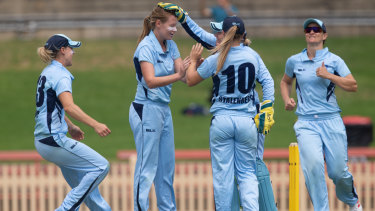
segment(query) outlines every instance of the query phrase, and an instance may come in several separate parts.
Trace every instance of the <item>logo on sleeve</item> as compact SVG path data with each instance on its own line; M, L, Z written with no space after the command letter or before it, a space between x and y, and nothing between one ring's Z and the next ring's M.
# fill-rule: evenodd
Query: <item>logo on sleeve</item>
M157 63L163 63L163 61L161 60L157 60Z
M146 132L156 132L156 130L154 129L146 129Z
M79 142L75 142L70 148L73 149L78 143Z
M298 72L306 71L305 70L304 68L300 68L296 70L298 70Z

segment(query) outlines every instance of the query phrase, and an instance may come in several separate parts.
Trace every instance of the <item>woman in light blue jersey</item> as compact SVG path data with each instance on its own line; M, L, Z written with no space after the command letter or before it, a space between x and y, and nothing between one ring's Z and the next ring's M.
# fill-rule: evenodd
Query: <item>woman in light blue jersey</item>
M222 27L225 34L223 40L212 52L213 54L207 58L200 64L203 48L200 44L196 44L192 49L190 55L191 63L187 71L186 81L189 86L194 86L207 78L212 77L214 84L214 91L213 102L210 111L213 115L210 128L210 146L213 174L213 178L215 205L216 210L231 210L233 194L234 182L233 178L236 177L239 186L241 203L244 210L259 210L258 199L258 184L256 176L257 129L253 119L257 113L254 96L255 80L259 81L262 85L264 99L274 101L274 93L273 80L267 69L261 69L261 63L256 54L248 45L250 41L245 38L246 34L245 28L242 20L237 17L227 17L224 21Z
M167 210L176 210L176 205L173 187L175 159L174 148L174 136L171 112L169 106L172 84L183 79L185 75L185 68L176 44L172 39L176 31L177 19L175 15L158 6L153 9L149 16L144 19L143 31L138 41L138 45L134 55L133 61L135 66L137 85L137 90L135 99L131 104L129 114L129 120L135 141L137 153L137 159L134 178L134 210L141 211L146 211L149 207L148 197L152 183L154 183L156 192L158 209L162 211Z
M175 4L159 2L158 6L159 5L168 10L174 12L179 21L186 32L195 40L202 45L205 49L212 49L216 46L220 44L223 40L224 34L222 27L223 22L210 22L210 26L212 30L212 33L207 32L196 23L182 8ZM269 172L266 165L263 161L264 145L265 139L265 135L262 132L258 133L257 158L257 168L259 169L257 172L257 176L259 183L259 207L260 211L272 211L277 210L272 188L271 181L269 176ZM255 103L258 109L258 112L261 112L260 109L261 102L256 91L254 89L254 95ZM237 197L234 197L232 208L233 211L240 209L235 205L239 205ZM267 68L262 60L258 54L254 51L260 63L262 68L267 70ZM237 196L238 193L234 194Z
M35 130L34 134L35 138L35 146L39 154L45 159L58 165L62 172L64 177L72 189L67 195L61 205L56 210L60 211L69 210L78 210L83 201L91 210L96 210L109 211L111 208L99 192L98 186L108 173L109 169L109 164L107 160L91 148L79 141L84 139L84 132L77 126L71 122L65 113L77 120L92 127L98 135L103 137L109 135L111 132L106 125L98 122L85 113L74 103L72 93L72 82L75 77L65 68L72 65L72 60L74 53L73 48L79 48L82 42L74 41L62 34L57 34L50 37L43 47L38 48L38 54L42 61L48 64L44 69L39 78L37 84L36 97ZM72 138L65 136L68 132Z
M362 210L353 182L353 178L347 167L348 158L346 130L340 115L341 111L337 103L334 91L336 85L348 92L355 92L357 89L357 83L343 60L339 57L328 50L324 45L328 35L324 23L320 20L312 18L305 20L303 25L307 47L301 53L291 56L286 63L285 73L280 84L282 97L285 104L285 109L289 111L294 110L296 103L294 99L290 97L293 82L296 78L296 88L298 103L296 112L298 119L294 126L299 148L300 156L300 160L307 186L315 211L329 210L328 195L325 177L325 162L327 166L328 175L333 181L336 186L336 194L339 199L350 206L351 211Z

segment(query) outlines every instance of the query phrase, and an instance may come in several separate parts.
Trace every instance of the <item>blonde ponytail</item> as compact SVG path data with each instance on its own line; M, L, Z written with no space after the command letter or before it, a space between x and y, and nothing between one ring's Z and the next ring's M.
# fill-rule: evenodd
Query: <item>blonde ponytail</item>
M243 42L243 43L245 46L249 46L251 43L250 39L245 39Z
M239 38L239 36L237 34L236 36L237 26L232 26L225 34L225 35L222 42L212 50L211 51L211 55L215 54L219 52L217 68L215 75L219 73L220 69L222 68L224 64L228 53L234 40Z
M143 26L143 30L142 33L139 37L137 42L137 46L144 38L144 37L148 35L152 29L151 19L151 15L144 18Z
M43 47L39 47L37 50L37 54L38 54L40 58L43 62L48 64L49 63L56 58L57 52L57 51L55 52L51 50L48 50Z

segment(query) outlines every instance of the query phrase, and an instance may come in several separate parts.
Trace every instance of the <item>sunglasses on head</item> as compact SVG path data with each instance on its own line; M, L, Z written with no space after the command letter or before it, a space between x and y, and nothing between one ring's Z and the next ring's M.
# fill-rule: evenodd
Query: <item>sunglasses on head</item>
M304 30L305 33L310 33L312 31L315 33L321 33L323 30L319 27L306 27Z

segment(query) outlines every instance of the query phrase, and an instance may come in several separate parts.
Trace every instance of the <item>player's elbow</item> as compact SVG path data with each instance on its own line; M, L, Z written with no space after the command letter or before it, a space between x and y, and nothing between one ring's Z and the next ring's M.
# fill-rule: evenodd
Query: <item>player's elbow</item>
M67 104L69 105L64 105L64 107L63 107L65 112L70 115L74 112L76 105L74 104Z
M186 77L186 84L190 87L195 86L197 84L192 78Z
M157 87L156 82L155 84L153 80L145 80L146 83L148 88L153 89L153 88L157 88L158 86Z
M186 74L186 84L190 87L197 85L199 83L204 80L197 72L188 71Z
M352 84L348 87L347 87L346 91L351 92L357 92L358 86L357 87L357 82L356 81L352 82Z
M186 78L186 84L190 87L194 86L193 85L192 81L190 80L188 79L190 78Z
M153 84L147 84L147 85L150 89L157 88L157 86Z
M345 87L344 90L350 92L357 92L358 87L357 82L351 74L350 74L343 79L342 80L344 81L343 86Z

